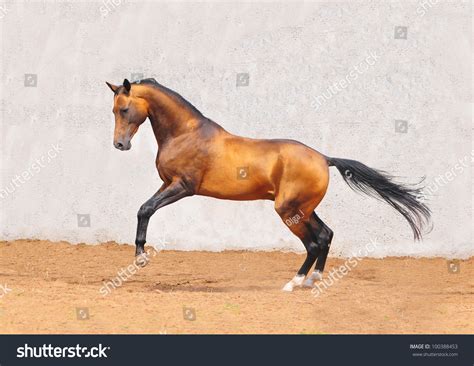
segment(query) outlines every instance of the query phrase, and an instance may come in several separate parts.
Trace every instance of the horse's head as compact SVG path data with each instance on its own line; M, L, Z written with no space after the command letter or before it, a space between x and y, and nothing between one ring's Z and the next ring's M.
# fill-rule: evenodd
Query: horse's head
M114 146L118 149L124 151L131 149L131 140L137 131L139 127L146 119L148 115L148 105L146 101L134 94L131 83L126 79L125 79L122 86L113 85L107 82L106 83L114 93L114 101L113 112L115 116Z

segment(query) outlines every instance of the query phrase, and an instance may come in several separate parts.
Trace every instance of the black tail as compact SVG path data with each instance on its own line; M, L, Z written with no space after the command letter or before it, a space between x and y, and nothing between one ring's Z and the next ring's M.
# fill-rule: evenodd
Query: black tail
M375 198L382 199L403 215L410 225L413 231L415 240L421 239L423 231L430 221L431 211L426 205L418 200L422 195L422 187L417 187L413 185L395 183L394 178L385 172L373 169L357 161L347 159L331 158L327 157L328 165L336 167L343 177L344 181L355 191L359 191Z

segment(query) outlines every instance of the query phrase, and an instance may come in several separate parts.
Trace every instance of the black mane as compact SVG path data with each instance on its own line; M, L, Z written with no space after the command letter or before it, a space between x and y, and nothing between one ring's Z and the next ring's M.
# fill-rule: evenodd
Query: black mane
M166 94L175 99L183 104L195 113L199 114L198 115L202 116L202 113L188 101L186 99L176 92L160 84L153 78L145 78L147 79L143 79L136 81L135 81L130 84L135 84L139 85L143 84L152 86L162 91Z

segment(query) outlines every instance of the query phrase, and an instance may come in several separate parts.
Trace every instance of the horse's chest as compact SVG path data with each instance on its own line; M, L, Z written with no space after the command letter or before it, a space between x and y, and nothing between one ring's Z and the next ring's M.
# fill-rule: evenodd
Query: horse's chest
M175 175L176 168L176 164L173 163L173 160L160 157L156 160L156 165L157 169L161 176L165 176L169 178ZM179 171L179 166L178 169Z
M183 150L180 154L164 152L158 155L156 163L157 168L160 174L168 178L185 175L186 176L195 175L198 171L203 169L203 160L201 155L197 151L191 154L184 151Z

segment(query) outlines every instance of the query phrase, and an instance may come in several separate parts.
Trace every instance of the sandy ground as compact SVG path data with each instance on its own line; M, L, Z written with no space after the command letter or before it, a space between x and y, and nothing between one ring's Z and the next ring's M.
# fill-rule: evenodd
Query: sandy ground
M448 272L447 260L441 259L417 259L407 258L363 259L347 274L315 296L310 289L299 289L291 293L283 293L280 289L294 274L303 260L303 256L290 253L243 252L235 251L220 253L163 251L151 257L148 266L137 270L133 263L134 247L111 243L95 246L22 240L0 244L0 333L7 333L287 333L308 334L361 333L474 333L474 259L460 261L458 274ZM329 258L326 272L344 264L344 260ZM104 282L115 280L116 285L109 284L109 293L103 288Z

